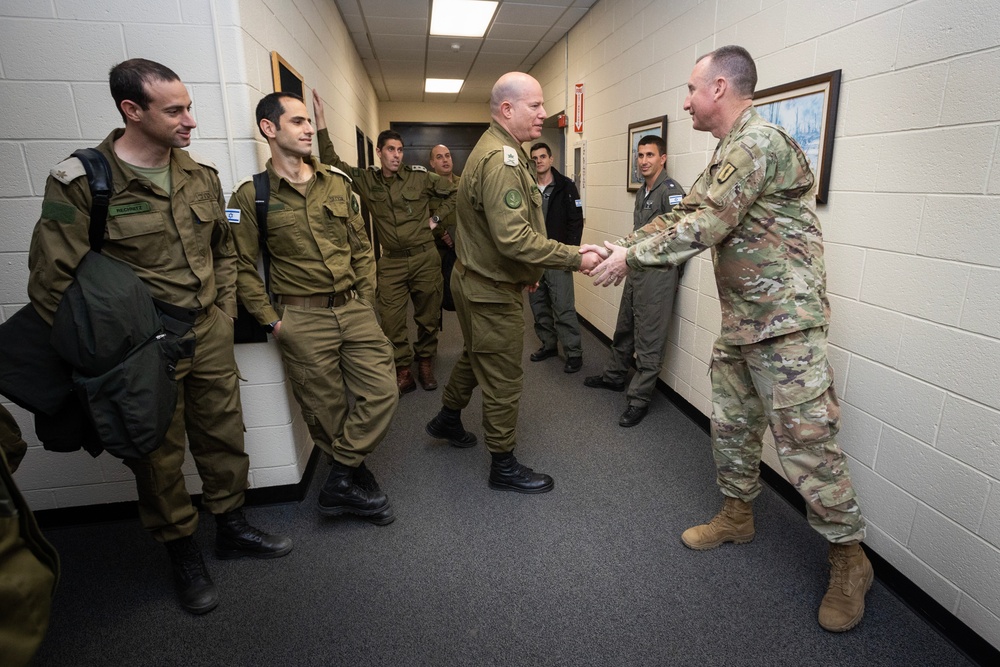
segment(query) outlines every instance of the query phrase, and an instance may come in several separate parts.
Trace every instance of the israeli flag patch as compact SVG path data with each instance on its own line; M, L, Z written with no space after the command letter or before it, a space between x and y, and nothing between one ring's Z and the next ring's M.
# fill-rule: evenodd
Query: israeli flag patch
M234 224L240 223L241 209L225 209L226 217L229 223Z
M683 199L683 195L670 195L668 198L669 204L672 206L677 204Z
M580 199L575 200L575 202L576 208L582 208L582 200Z

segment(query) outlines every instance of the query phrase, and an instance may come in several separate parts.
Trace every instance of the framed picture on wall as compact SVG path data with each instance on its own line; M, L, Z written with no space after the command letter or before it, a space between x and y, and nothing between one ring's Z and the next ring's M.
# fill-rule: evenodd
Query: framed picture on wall
M274 92L288 92L296 94L305 99L304 88L304 78L281 56L276 51L272 51L271 55Z
M822 204L826 203L829 192L830 172L840 84L841 69L755 92L754 104L761 116L767 121L783 127L799 144L809 160L817 181L816 202Z
M666 143L667 137L667 115L629 124L628 129L627 185L627 191L634 192L644 185L644 179L639 171L637 163L638 142L644 137L651 135L660 136Z

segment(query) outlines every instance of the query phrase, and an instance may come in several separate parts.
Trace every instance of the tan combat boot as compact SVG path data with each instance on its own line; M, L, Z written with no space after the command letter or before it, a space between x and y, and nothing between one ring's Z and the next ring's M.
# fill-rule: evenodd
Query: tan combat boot
M874 581L873 569L859 542L845 544L830 544L829 560L831 567L829 587L819 607L818 622L826 630L832 632L844 632L856 626L863 618L865 607L865 596Z
M397 385L400 395L408 393L416 389L416 383L409 367L397 367L396 372Z
M418 378L421 385L425 390L429 391L434 390L438 387L438 383L434 375L433 368L433 358L418 358Z
M731 542L741 544L749 542L754 538L755 534L751 504L738 499L726 496L722 510L707 524L699 525L685 530L681 537L682 541L687 547L698 550L706 550L714 548L725 542Z

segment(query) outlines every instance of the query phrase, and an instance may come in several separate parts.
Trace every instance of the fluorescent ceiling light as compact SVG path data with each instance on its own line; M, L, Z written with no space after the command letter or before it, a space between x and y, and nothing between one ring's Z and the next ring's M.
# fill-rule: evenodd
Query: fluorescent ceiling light
M465 79L447 79L427 78L425 81L425 92L432 93L458 93L461 89Z
M472 37L483 37L495 12L498 2L481 0L433 0L430 35L438 35Z

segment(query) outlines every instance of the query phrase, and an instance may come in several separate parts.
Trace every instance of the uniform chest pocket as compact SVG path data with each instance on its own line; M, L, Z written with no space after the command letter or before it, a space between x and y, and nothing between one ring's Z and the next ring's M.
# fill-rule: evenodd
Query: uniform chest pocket
M268 214L267 229L269 247L274 254L287 255L300 253L304 249L300 231L296 222L297 216L295 211L288 210L286 211L273 211Z
M402 195L404 199L408 202L414 202L418 201L421 197L422 192L419 188L410 186L406 188L402 191Z
M323 223L328 238L338 247L346 247L348 240L347 204L342 201L328 201L323 206Z
M211 250L213 234L217 226L223 224L225 216L219 205L213 201L204 201L190 204L192 216L193 230L199 239L198 246L203 256L207 256Z
M532 188L530 193L530 197L532 204L536 207L541 207L543 202L543 197L541 192L536 188Z
M154 268L163 264L167 256L168 244L166 231L167 221L163 212L154 211L150 212L109 218L107 222L107 232L109 240L120 250L114 253L131 264Z

